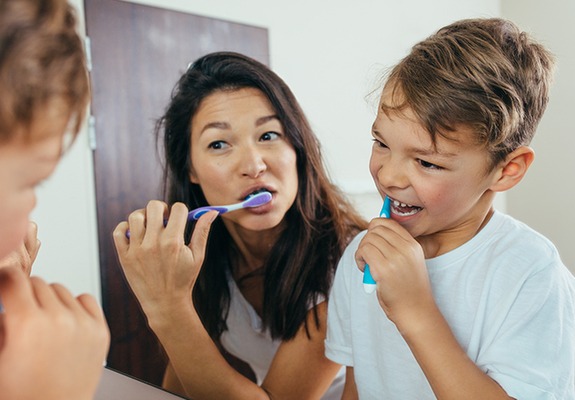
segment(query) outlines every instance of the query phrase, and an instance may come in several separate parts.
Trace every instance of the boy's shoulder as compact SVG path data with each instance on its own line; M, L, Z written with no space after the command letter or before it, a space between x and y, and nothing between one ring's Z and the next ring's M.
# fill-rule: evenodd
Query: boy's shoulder
M515 274L519 276L532 275L537 275L541 272L550 277L554 276L571 275L562 261L559 253L552 241L523 222L509 215L496 211L484 229L478 233L471 242L475 241L475 248L486 265L506 274Z
M491 219L484 229L485 232L481 232L477 235L483 235L487 238L493 247L500 248L504 248L513 252L518 251L524 254L530 254L541 253L547 255L557 254L558 252L552 241L525 223L505 213L496 210Z

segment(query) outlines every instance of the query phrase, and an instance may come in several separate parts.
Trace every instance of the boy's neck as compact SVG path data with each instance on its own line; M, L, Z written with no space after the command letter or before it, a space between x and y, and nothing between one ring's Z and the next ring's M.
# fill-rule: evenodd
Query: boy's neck
M439 232L431 235L421 236L416 239L423 249L426 260L437 257L447 253L457 248L471 240L474 237L485 227L495 212L491 203L488 208L476 217L470 218L464 226L465 229L460 229Z

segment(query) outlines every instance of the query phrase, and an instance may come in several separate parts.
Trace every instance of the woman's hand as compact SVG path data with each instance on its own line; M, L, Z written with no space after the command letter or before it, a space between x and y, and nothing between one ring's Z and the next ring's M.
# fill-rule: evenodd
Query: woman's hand
M178 203L173 205L165 226L164 222L168 213L168 204L158 201L150 201L146 208L135 211L128 216L128 221L121 222L114 231L113 235L116 248L124 273L132 290L138 299L148 319L162 313L168 307L173 307L179 304L190 304L191 293L203 262L211 224L218 214L214 212L205 213L198 221L188 246L184 241L184 233L187 220L188 210L184 204ZM130 238L125 237L128 229L130 230Z
M41 243L37 237L38 228L35 222L30 221L28 225L28 229L23 242L20 247L2 259L0 261L0 268L9 267L15 267L21 269L28 275L30 275L32 266L38 253Z

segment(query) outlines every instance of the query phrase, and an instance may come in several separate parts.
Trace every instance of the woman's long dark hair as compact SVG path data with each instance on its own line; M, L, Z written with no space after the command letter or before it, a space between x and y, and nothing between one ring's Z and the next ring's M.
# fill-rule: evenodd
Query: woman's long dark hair
M296 200L285 216L286 227L274 246L264 267L263 322L273 338L292 339L304 323L307 330L306 316L310 306L328 295L337 263L345 247L354 235L366 227L366 223L352 207L339 190L330 183L321 159L320 145L295 97L284 81L263 64L246 56L230 52L217 52L201 57L191 65L175 86L170 103L164 115L156 125L157 140L163 142L166 165L164 187L168 203L183 202L191 209L207 204L200 186L189 181L191 121L203 99L217 91L237 90L243 88L255 88L264 93L272 105L297 156L298 192ZM222 221L218 218L212 225L205 261L193 291L193 303L206 329L215 341L227 327L225 322L229 308L230 296L226 274L231 268L234 245ZM318 324L317 313L314 320Z

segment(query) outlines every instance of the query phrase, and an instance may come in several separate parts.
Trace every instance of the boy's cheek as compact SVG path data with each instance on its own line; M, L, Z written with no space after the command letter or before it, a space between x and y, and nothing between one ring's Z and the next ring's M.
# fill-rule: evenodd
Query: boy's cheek
M20 246L22 244L28 229L30 207L25 206L17 209L6 207L0 207L0 259L5 257Z
M3 229L0 228L0 268L3 265L2 260L18 248L22 243L24 239L24 233L16 232L15 230L11 230L7 232Z

